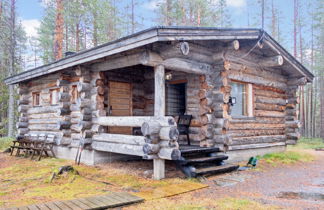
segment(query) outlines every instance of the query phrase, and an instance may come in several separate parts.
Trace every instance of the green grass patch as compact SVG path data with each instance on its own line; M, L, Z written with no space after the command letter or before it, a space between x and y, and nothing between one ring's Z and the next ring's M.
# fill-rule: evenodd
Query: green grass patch
M292 147L292 148L309 149L324 148L324 141L320 138L301 138L296 145L290 147Z
M267 154L260 158L266 160L266 162L274 164L278 162L286 164L294 163L299 162L306 162L313 161L314 159L314 157L310 154L300 151L288 151L284 152L278 153L273 153Z
M11 143L12 145L13 138L5 137L1 138L0 139L0 152L10 147Z

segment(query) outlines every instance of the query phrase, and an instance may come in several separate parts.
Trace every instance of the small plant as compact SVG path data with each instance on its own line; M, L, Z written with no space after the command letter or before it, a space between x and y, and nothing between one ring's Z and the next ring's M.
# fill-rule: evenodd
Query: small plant
M10 147L11 143L12 145L13 138L5 137L1 138L0 139L0 151L2 151Z

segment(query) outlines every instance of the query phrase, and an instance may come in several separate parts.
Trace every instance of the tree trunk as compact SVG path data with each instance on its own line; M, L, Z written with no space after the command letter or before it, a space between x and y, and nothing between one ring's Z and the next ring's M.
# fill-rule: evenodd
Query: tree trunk
M320 136L323 140L324 138L324 76L321 76L320 79L320 108L321 124Z
M15 39L16 39L15 28L16 30L15 23L16 25L15 18L15 5L16 1L15 0L11 0L11 4L10 23L10 50L9 69L9 76L11 76L14 74L15 58L15 48L16 44ZM14 94L14 87L13 85L9 85L9 92L8 111L8 136L13 138L14 134L14 120L15 122L14 115L14 109L15 105Z
M75 36L76 44L76 50L77 52L80 51L80 28L79 23L80 22L76 23L76 36L75 34L76 38Z
M63 26L64 22L63 17L63 0L56 0L56 15L55 26L54 45L54 55L56 60L61 59L63 56L63 51L62 53L63 45Z

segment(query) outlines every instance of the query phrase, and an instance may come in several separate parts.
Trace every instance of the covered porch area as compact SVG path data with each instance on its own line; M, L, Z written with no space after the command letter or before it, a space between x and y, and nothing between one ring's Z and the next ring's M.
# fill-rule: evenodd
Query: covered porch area
M93 127L97 127L97 131L92 137L92 148L98 151L110 152L143 157L145 159L152 159L154 163L154 179L162 179L165 175L165 160L181 160L181 150L189 147L181 147L188 144L187 135L180 136L177 126L179 115L192 115L189 131L189 138L193 150L205 146L207 117L208 111L205 96L207 87L206 76L211 73L211 66L180 58L164 60L154 53L149 51L145 51L114 58L106 62L99 63L92 66L92 71L97 72L103 82L96 88L101 90L97 97L98 117L92 120Z

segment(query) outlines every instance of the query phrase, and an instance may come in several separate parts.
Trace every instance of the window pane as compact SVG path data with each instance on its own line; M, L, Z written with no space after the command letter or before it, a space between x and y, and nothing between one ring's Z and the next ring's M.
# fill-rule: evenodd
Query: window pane
M234 116L242 116L246 115L246 111L245 111L247 107L246 108L245 85L243 84L237 83L233 83L231 84L232 88L231 93L231 97L235 98L236 100L236 102L232 107L231 115Z

